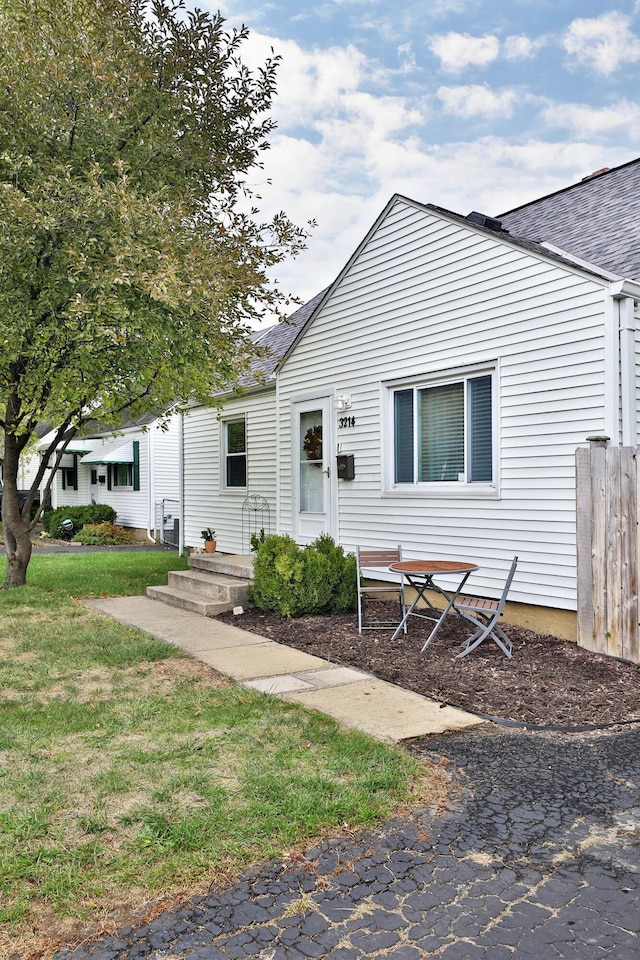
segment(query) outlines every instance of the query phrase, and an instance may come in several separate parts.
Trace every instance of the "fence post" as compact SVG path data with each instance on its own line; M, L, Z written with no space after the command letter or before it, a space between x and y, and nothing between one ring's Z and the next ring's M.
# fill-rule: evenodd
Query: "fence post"
M590 447L576 450L577 613L579 645L591 651L622 658L636 663L640 662L638 578L639 568L640 536L638 528L638 506L640 498L636 448L622 447L607 448L608 437L588 437Z

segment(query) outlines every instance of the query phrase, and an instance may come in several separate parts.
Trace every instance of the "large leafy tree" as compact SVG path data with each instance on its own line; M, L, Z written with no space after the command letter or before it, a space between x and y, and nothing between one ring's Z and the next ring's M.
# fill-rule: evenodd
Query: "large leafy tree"
M2 520L8 560L6 585L23 585L31 552L30 527L31 498L19 509L17 491L18 462L40 421L54 425L57 431L49 452L55 457L89 417L116 425L126 410L131 416L191 399L204 399L239 377L251 356L250 323L260 309L276 309L280 295L268 282L270 268L302 247L305 235L282 214L263 223L250 188L274 125L268 113L275 90L276 57L250 72L240 58L247 30L227 31L222 17L184 8L183 0L0 0L0 425L4 441ZM32 491L45 477L46 456Z

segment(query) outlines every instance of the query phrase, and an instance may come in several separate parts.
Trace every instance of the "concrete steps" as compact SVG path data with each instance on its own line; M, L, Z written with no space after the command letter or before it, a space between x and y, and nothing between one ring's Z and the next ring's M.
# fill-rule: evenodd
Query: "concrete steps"
M248 587L253 573L252 556L216 554L192 554L189 558L190 569L186 571L173 571L169 573L168 586L148 586L146 593L149 598L208 617L212 617L236 607L246 605L248 597Z

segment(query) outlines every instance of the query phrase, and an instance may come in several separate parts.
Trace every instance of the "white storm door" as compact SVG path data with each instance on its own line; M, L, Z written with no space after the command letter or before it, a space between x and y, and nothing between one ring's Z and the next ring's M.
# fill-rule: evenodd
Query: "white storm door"
M99 476L99 472L100 468L97 466L91 466L91 470L89 491L90 493L90 503L97 504L101 502Z
M333 508L333 459L331 454L334 447L331 414L331 401L328 396L294 403L293 436L295 527L296 537L300 542L309 543L322 534L334 535Z

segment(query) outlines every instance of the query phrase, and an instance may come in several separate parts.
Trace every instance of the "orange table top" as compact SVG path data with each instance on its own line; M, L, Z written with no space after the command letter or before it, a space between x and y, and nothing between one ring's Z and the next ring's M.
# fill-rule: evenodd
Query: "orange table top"
M432 575L439 574L471 572L478 569L477 565L471 562L438 560L416 560L398 561L391 564L389 569L399 572Z

